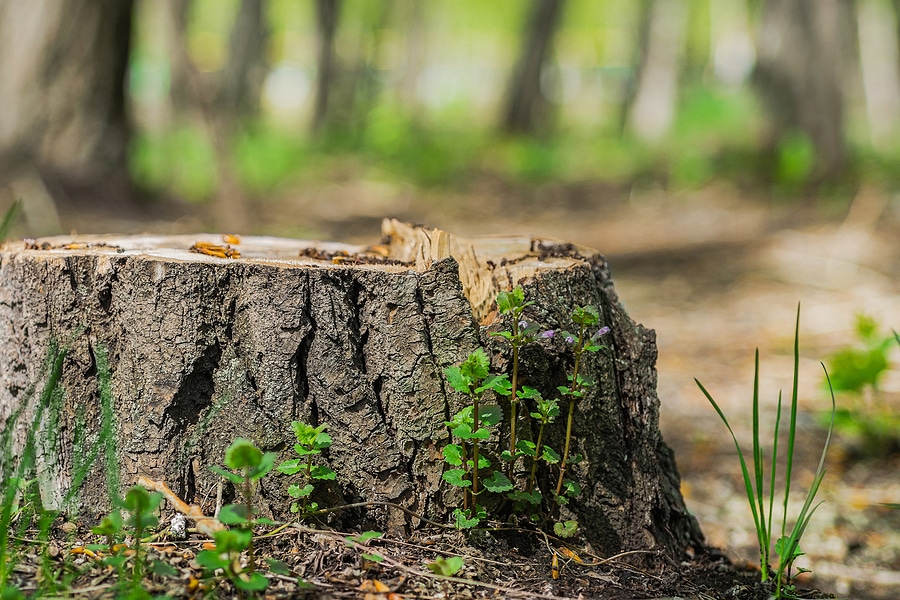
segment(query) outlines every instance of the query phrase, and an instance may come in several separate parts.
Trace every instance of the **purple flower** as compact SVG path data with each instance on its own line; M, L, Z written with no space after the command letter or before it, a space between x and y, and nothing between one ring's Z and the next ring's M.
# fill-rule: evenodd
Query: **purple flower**
M570 345L574 344L575 340L573 336L569 335L570 336L566 336L565 339L566 343Z
M539 337L544 338L553 338L555 334L555 330L548 330L543 332L542 332Z
M599 339L600 337L609 333L610 329L608 326L604 326L595 333L591 338L592 341Z
M518 322L518 327L521 329L527 329L528 325L529 325L527 321L523 320L522 320Z

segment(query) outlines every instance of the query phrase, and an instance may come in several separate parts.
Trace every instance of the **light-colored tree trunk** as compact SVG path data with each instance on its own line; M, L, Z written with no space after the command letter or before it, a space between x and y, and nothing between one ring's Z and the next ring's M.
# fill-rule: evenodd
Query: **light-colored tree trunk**
M652 143L659 142L668 132L675 117L678 97L678 85L687 13L684 0L647 0L644 8L641 59L634 96L627 109L626 126L639 139Z
M896 13L888 0L860 0L857 4L857 16L860 66L864 92L870 139L876 148L884 149L897 140L900 129L900 57L898 57L898 23Z

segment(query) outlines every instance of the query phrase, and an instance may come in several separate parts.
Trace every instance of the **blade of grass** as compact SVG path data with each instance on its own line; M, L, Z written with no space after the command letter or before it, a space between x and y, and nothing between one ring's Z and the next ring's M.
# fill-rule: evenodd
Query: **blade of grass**
M16 200L4 215L3 219L0 222L0 242L5 241L21 209L21 200Z
M785 474L785 483L781 537L785 537L788 514L789 501L796 434L796 427L798 403L799 361L799 336L800 304L798 304L795 327L794 348L794 359L791 404Z
M831 397L832 406L831 417L823 449L815 473L814 478L789 539L785 556L793 557L800 540L813 514L821 502L813 507L812 504L826 473L825 462L833 431L836 408L836 403L830 378L824 364L822 364ZM779 580L784 571L790 567L790 562L784 565L779 565Z
M755 494L753 488L753 481L750 476L748 468L741 448L732 428L722 410L699 380L695 378L695 381L703 394L711 404L730 433L735 445L740 463L745 487L745 492L750 506L756 529L761 551L761 560L763 560L762 550L764 541L760 519L755 499Z

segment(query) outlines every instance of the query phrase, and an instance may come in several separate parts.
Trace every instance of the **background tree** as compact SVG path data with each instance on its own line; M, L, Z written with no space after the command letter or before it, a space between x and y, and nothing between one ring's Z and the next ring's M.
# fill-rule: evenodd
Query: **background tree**
M117 203L130 195L125 156L130 132L126 109L125 82L131 40L133 0L60 0L55 2L0 2L0 96L3 104L0 120L0 183L26 186L31 193L27 194L25 205L26 217L53 228L55 208L48 190L72 198L91 197L94 201L105 196L97 190L115 191Z
M772 146L776 146L785 133L799 132L807 137L815 151L815 167L812 177L818 180L834 178L841 174L847 164L847 148L845 134L844 86L850 35L848 28L854 23L851 4L840 0L795 0L790 2L767 0L763 3L757 41L757 62L755 82L770 117L770 138Z
M522 47L518 61L514 70L506 96L502 130L508 133L534 133L539 129L546 126L549 114L549 102L542 90L542 75L550 53L553 38L558 26L564 6L564 0L534 0L527 23Z

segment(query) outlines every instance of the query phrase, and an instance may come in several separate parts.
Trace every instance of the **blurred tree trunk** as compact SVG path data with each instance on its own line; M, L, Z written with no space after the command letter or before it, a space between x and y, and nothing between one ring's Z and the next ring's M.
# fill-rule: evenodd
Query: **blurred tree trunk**
M419 0L406 0L403 5L405 11L406 49L402 71L398 87L399 100L406 110L408 116L414 124L418 123L420 110L419 93L419 82L425 63L426 51L425 4Z
M265 58L268 29L261 0L243 0L231 33L229 49L229 59L221 75L217 101L220 109L230 120L255 116L259 113L262 89L268 69Z
M624 125L639 138L648 142L657 142L668 133L675 116L678 96L678 83L687 13L684 0L644 0L642 8L640 42L640 58L637 76L632 92L624 107Z
M0 180L8 183L31 177L30 187L48 189L60 196L94 198L97 189L115 190L120 203L130 187L126 165L126 151L130 133L125 104L125 80L130 47L133 0L69 0L21 2L6 0L0 2L0 95L3 103L0 113ZM47 195L42 210L53 210L53 204Z
M834 178L842 173L847 161L847 151L844 128L844 98L842 88L845 64L842 59L853 24L852 5L845 0L766 0L763 6L757 41L757 62L755 83L768 111L771 123L770 143L774 149L783 133L800 131L807 137L816 151L816 165L810 179L817 181Z
M897 14L896 7L900 3L896 0L892 3L887 0L859 0L857 4L857 19L860 65L871 142L876 148L884 149L896 140L900 125L900 53L898 47Z
M335 40L339 18L340 0L316 0L316 9L318 40L317 74L315 103L311 128L314 133L321 131L325 124L337 70L337 64Z
M517 133L532 134L547 125L549 108L549 102L543 93L541 87L541 76L549 55L552 41L560 20L565 0L534 0L531 13L527 24L521 53L513 74L507 93L503 118L502 129L508 133Z
M224 230L236 232L247 231L250 226L247 201L233 173L232 141L243 119L258 113L262 86L266 73L264 52L267 34L261 0L243 0L233 26L230 40L229 59L221 71L213 73L201 73L192 62L188 53L188 13L191 0L171 0L170 6L173 53L173 102L189 115L201 121L214 148L216 158L217 192L214 219L216 226Z

